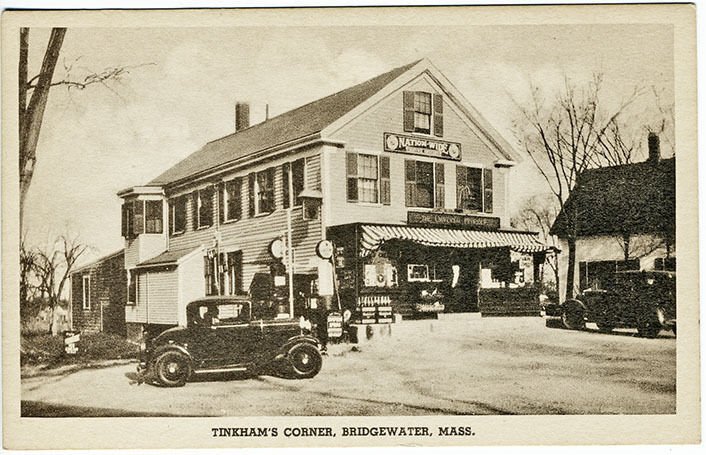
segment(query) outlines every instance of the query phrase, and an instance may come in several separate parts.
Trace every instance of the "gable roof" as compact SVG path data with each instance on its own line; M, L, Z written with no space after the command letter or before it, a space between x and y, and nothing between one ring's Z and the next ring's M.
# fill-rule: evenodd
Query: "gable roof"
M570 231L570 219L568 214L577 211L576 221L577 235L582 236L596 235L647 234L674 234L675 227L675 157L654 162L649 161L587 170L578 177L576 185L553 224L550 233L565 238Z
M101 263L111 259L119 255L124 254L124 248L121 249L107 255L101 257L81 266L74 269L71 274L83 272L90 268L97 266Z
M249 155L259 151L290 142L316 134L335 121L362 103L422 60L418 60L375 77L369 80L271 118L263 122L208 143L204 146L151 181L148 185L165 185L177 182L198 173Z

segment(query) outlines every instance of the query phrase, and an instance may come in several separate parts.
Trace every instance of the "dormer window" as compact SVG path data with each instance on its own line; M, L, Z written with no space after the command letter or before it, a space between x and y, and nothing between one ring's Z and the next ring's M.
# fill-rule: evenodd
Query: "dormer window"
M404 111L404 131L426 134L433 134L439 137L443 136L443 96L421 91L406 91L403 93Z

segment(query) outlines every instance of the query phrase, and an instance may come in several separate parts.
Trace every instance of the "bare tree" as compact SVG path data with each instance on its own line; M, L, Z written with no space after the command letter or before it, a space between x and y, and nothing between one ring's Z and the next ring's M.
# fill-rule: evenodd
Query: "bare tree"
M549 233L558 213L556 202L551 194L539 194L531 197L525 200L520 209L511 219L511 225L516 228L531 231L538 232L540 238L545 245L549 245L555 247L555 252L558 246L556 238ZM548 253L545 263L548 264L554 276L554 280L557 288L559 284L559 271L556 253Z
M589 83L580 88L567 78L561 92L547 104L540 89L532 85L532 99L529 106L518 105L520 117L514 125L519 142L547 183L559 207L566 212L567 224L568 264L566 290L566 298L571 298L574 287L574 276L576 257L576 242L578 230L578 207L566 207L565 202L577 183L578 178L586 169L628 161L633 146L625 143L621 130L620 115L641 94L637 89L619 104L610 109L601 102L602 75L595 75Z
M27 247L24 235L21 239L20 248L20 303L21 315L27 309L29 301L33 298L36 288L33 278L33 274L36 266L37 258L36 252Z
M59 305L63 293L77 260L88 250L88 246L80 242L78 236L70 236L65 234L57 238L53 245L44 250L37 248L34 266L34 271L37 281L37 287L41 295L47 297L53 313ZM50 326L50 332L53 328L53 317Z
M107 88L106 81L118 80L133 68L144 65L111 67L99 72L91 72L81 75L72 75L73 65L64 64L65 74L62 79L55 81L54 75L66 32L66 28L52 28L39 73L31 77L28 76L29 34L29 28L21 28L18 71L19 79L19 161L20 187L20 223L21 225L25 198L30 186L37 160L37 146L46 107L51 87L64 86L68 89L77 89L81 90L93 84L101 84Z

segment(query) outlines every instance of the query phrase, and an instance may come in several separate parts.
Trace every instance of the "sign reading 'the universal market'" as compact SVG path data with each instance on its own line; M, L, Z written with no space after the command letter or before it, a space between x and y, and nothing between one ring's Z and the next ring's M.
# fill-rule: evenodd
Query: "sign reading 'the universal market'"
M454 160L459 161L461 158L461 144L457 143L426 138L402 135L391 133L384 133L384 150L390 152L405 153Z
M408 211L407 222L410 225L444 227L460 227L481 230L496 230L500 228L500 219L496 217L479 216L450 213L428 212L422 212Z

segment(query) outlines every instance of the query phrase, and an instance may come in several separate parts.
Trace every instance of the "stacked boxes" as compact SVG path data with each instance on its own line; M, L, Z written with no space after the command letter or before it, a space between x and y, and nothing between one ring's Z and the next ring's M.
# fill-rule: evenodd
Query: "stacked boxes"
M364 296L359 296L357 309L360 316L360 322L363 324L386 323L392 322L392 310L390 297L386 295L366 295Z

